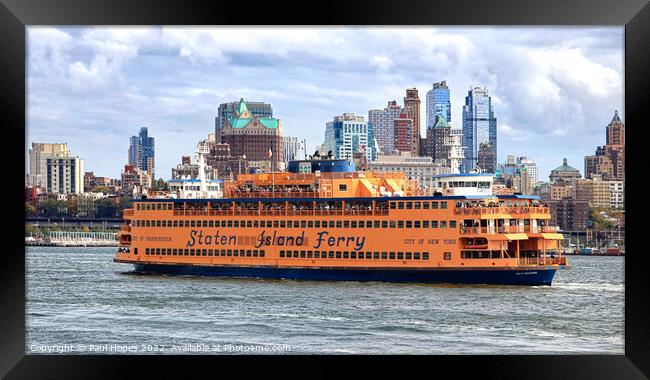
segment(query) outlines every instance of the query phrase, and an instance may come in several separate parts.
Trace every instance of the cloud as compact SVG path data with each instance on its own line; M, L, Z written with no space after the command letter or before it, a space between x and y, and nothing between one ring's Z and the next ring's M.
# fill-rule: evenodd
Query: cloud
M272 103L275 115L283 119L285 134L307 138L309 147L322 142L325 123L343 112L354 112L367 117L368 109L383 108L390 99L402 103L406 87L417 86L422 102L421 123L424 127L426 94L434 82L446 80L451 89L453 125L461 127L461 109L469 87L487 86L498 121L499 161L509 153L524 155L555 167L567 151L571 162L583 162L583 154L591 154L596 145L604 143L604 127L611 119L614 108L623 113L622 82L623 50L623 28L502 28L282 27L218 27L128 27L68 28L28 27L28 129L32 141L69 139L72 151L86 159L86 167L104 175L118 176L121 161L125 161L129 138L142 126L148 126L157 143L157 172L167 176L183 154L193 153L195 142L214 130L214 119L219 103L241 98ZM92 140L105 146L100 150L83 142ZM109 137L90 140L88 135L106 133ZM108 151L114 152L110 162L102 156ZM574 136L581 136L579 145L573 141ZM546 168L540 168L541 178Z

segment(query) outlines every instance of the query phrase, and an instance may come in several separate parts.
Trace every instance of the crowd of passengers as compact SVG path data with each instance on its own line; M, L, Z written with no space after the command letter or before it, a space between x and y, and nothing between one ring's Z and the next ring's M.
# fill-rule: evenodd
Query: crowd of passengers
M482 200L478 201L473 201L457 202L456 205L457 208L472 208L495 207L504 207L505 205L503 201L490 201L486 202ZM548 207L547 203L541 203L536 200L532 200L530 203L526 202L514 202L512 206L515 207Z
M243 184L234 188L235 192L250 192L273 193L271 192L285 193L298 192L296 193L309 192L318 192L318 185L319 184L315 183L308 186L303 186L293 185L289 186L281 185L277 185L261 186L253 184Z

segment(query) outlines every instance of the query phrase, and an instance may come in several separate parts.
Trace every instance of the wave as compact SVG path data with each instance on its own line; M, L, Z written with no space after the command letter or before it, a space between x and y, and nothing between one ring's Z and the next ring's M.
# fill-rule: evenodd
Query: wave
M562 289L575 290L605 291L614 292L624 292L624 284L597 283L568 283L554 282L553 287Z

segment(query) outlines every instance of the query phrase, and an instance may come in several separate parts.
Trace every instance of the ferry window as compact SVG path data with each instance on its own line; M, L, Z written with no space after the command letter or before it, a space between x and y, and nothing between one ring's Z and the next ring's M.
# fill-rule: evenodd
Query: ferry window
M447 209L447 203L446 201L442 201L441 203L440 201L440 208L443 209Z
M431 228L438 228L438 221L431 221Z
M167 222L168 221L164 220L162 221L161 222L161 226L163 227L167 227Z
M390 202L390 209L395 209L396 207L396 202Z
M286 223L283 219L281 222L280 220L280 228L284 228L286 227Z
M173 227L178 227L178 222L179 221L175 220L173 222Z
M175 256L177 255L177 249L172 249L172 255Z
M320 228L320 222L321 221L317 220L315 221L314 222L314 227L316 228Z
M299 222L301 223L300 224L301 228L306 228L306 222L307 221L303 220Z
M398 209L404 209L404 202L397 202L398 204Z
M149 248L145 248L145 255L149 255Z
M161 210L161 204L156 204L156 210Z
M281 250L279 254L279 257L285 257L285 253L284 250Z
M420 260L420 253L418 252L414 252L413 255L414 260Z
M425 260L429 260L429 252L423 252L422 255L422 259Z
M329 251L328 254L328 258L334 258L334 253L333 251Z
M162 221L158 220L156 222L156 227L161 227L161 222Z
M246 226L250 228L251 226L252 228L252 221L248 220L247 222L246 220Z
M395 258L395 252L390 252L389 255L389 259L394 260Z
M386 221L382 221L381 224L381 228L388 228L388 222Z
M422 221L422 228L429 228L429 221Z
M447 228L447 221L440 221L440 228Z
M452 228L456 228L457 224L457 222L455 221L449 221L449 227Z
M299 256L299 251L295 250L293 252L293 256L294 258L298 258Z
M211 257L215 254L214 253L213 249L208 249L208 251L207 252L209 257Z
M190 227L195 227L195 222L196 221L192 220L190 222Z
M232 251L233 250L229 249L227 251L227 256L232 256Z
M412 209L413 207L413 206L412 202L406 202L406 209Z
M259 222L260 221L256 220L254 221L253 222L253 227L255 228L259 227Z
M237 220L234 221L234 226L235 228L239 227L239 221Z
M380 221L374 221L374 228L380 228Z
M201 255L203 256L207 256L207 251L206 249L202 249L202 251Z
M312 220L309 220L307 224L308 228L313 228L314 223L313 222Z
M380 255L379 257L379 252L374 252L373 255L373 259L379 259ZM382 254L385 255L385 252Z
M257 250L253 250L253 257L258 257L259 253L259 251Z
M444 252L444 260L451 260L451 252Z
M210 220L208 223L208 227L210 228L214 227L214 221Z
M334 228L335 224L334 221L330 220L329 223L329 228Z
M343 228L349 228L350 226L350 225L349 221L345 220L344 222L343 220Z
M405 255L405 259L407 260L411 260L412 258L412 254L411 252L407 252Z
M341 253L342 255L341 251L336 251L336 258L339 259L341 258Z
M421 207L421 202L414 202L414 209L420 209Z
M260 252L260 257L265 257L265 252L266 251L262 250Z
M314 251L314 258L320 258L320 251Z
M336 221L336 228L341 228L342 226L342 222L340 221Z
M368 221L370 220L366 221L366 228L371 228L373 227L372 222L373 221Z
M190 221L186 220L184 223L185 227L189 227L190 225Z
M406 228L413 228L412 221L406 221Z
M311 251L307 251L307 258L312 258L313 256L313 252Z
M396 221L389 221L389 224L390 228L396 228Z
M404 253L402 252L398 252L397 255L397 259L400 260L404 260Z
M347 191L347 185L345 184L339 184L339 191Z
M159 255L157 256L161 255L161 250L160 248L156 248L155 250L155 252L156 250L155 255Z
M404 228L404 221L399 221L397 222L398 224L398 228Z
M351 221L351 228L357 228L357 221Z
M431 202L432 209L438 209L438 202Z
M220 250L220 256L226 256L226 251L227 250L224 249Z
M381 252L381 259L387 259L388 257L388 253L386 252ZM376 255L375 258L377 258Z
M274 228L278 228L279 224L279 221L278 220L274 220L273 222L273 226Z
M430 206L429 202L422 202L422 208L425 209L429 209L429 204Z
M356 259L357 255L356 257L357 253L353 251L351 252L350 253L350 258L352 259Z
M365 228L365 221L359 221L358 223L358 227L361 228Z
M193 249L189 249L189 256L194 256L195 250Z
M421 228L421 222L419 221L415 221L413 222L414 224L414 228Z
M231 227L233 226L233 222L232 220L228 220L227 223L227 227Z
M344 251L343 254L343 258L345 259L349 258L349 253L348 251Z
M306 256L306 252L304 251L300 251L300 258L305 258Z
M233 255L234 257L238 257L239 255L239 250L235 250L237 249L233 250Z

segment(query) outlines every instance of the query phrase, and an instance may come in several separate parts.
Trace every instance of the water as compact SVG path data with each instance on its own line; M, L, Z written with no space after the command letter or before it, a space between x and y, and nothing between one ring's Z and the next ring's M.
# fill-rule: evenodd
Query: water
M551 287L437 285L244 279L134 274L132 265L111 262L115 248L26 247L27 290L26 317L26 353L33 353L220 353L354 353L479 354L545 354L578 353L624 354L624 257L569 257L572 268L558 271Z

